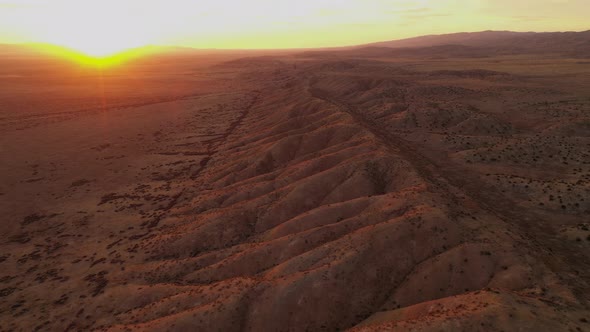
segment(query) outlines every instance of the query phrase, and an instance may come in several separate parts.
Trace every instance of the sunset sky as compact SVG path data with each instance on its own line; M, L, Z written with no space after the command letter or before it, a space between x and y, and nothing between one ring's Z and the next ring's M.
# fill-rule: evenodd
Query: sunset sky
M125 49L149 44L187 46L203 48L284 48L352 45L421 35L464 31L497 30L539 31L590 30L588 20L589 0L295 0L193 0L142 0L0 0L0 43L42 42L70 47L92 55L106 55Z

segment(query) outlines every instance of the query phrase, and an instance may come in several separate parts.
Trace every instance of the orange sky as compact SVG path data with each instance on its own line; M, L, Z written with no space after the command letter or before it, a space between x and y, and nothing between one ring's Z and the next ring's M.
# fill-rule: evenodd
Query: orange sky
M68 47L93 55L108 55L124 49L150 44L187 46L203 48L275 48L318 47L350 45L422 35L464 31L496 30L539 31L590 30L587 17L590 0L290 0L142 0L0 0L0 43L37 42L50 43Z

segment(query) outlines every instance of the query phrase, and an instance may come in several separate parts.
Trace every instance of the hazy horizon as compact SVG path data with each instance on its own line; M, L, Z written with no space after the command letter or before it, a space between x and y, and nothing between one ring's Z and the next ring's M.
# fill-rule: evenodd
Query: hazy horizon
M47 43L72 48L91 55L106 55L129 49L148 45L188 47L200 49L286 49L342 47L421 36L463 32L476 32L489 30L533 32L560 31L583 31L588 29L583 9L587 4L581 0L554 0L509 2L510 10L507 1L422 0L418 1L397 0L393 1L374 0L368 1L353 0L339 1L332 0L291 2L262 0L242 1L201 1L197 3L183 0L142 2L128 1L122 4L112 0L82 3L69 0L46 1L40 0L0 1L0 44Z
M353 47L367 45L378 44L383 42L396 41L400 41L424 37L452 35L457 34L473 34L489 32L534 33L538 34L549 33L580 33L590 31L590 28L577 30L536 31L499 30L487 30L465 31L456 31L445 33L440 33L424 34L400 38L393 38L367 41L359 44L352 44L328 46L308 47L296 47L274 48L257 48L253 47L247 48L218 48L210 47L210 48L186 45L174 44L148 44L135 47L136 48L144 48L148 47L159 48L175 48L184 49L222 51L259 51L270 50L283 51L296 50L342 48ZM51 44L51 43L25 41L17 42L8 43L0 43L0 45L17 45L21 46ZM61 46L65 48L69 48L68 46L55 44L57 46ZM126 49L131 51L132 48Z

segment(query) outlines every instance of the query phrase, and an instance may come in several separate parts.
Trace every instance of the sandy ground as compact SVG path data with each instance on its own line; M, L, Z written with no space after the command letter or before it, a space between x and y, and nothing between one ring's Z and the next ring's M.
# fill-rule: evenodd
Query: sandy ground
M169 58L99 71L85 70L61 63L14 59L0 70L0 190L2 221L0 249L0 331L50 330L297 331L356 331L407 330L434 331L589 330L590 216L590 65L577 59L510 56L482 59L437 59L417 60L342 53L338 56L290 55L243 58Z

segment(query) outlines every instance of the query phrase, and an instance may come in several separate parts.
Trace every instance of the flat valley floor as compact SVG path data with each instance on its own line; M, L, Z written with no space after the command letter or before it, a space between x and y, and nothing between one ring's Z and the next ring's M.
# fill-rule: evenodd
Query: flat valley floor
M0 331L343 331L480 331L590 331L590 251L590 61L555 57L510 56L483 58L408 59L312 52L270 56L172 56L140 61L129 66L92 70L50 60L4 59L0 69L0 195Z

